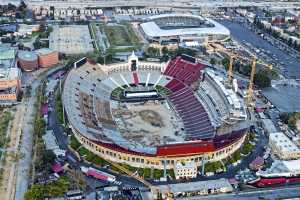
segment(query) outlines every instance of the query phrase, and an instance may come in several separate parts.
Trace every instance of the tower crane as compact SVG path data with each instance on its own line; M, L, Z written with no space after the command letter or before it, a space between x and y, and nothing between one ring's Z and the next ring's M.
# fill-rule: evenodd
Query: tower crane
M254 57L252 63L251 67L251 71L249 83L247 94L247 105L250 106L251 106L252 99L253 95L253 86L254 78L256 70L256 57Z
M272 65L257 61L257 60L256 56L252 55L254 57L250 58L243 57L234 53L230 52L222 46L218 44L215 43L211 44L206 43L206 47L213 46L211 47L218 51L224 53L229 56L229 61L228 76L227 83L228 81L228 86L231 87L232 86L233 72L233 63L235 58L239 58L242 60L246 60L252 62L251 67L251 71L247 93L247 102L248 106L251 106L252 99L253 93L253 83L256 70L256 64L259 64L265 67L270 70L274 69Z

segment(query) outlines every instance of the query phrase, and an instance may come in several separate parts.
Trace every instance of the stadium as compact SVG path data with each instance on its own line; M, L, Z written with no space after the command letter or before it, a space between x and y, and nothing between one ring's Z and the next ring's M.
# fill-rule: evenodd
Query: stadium
M174 167L174 163L194 160L198 167L205 161L213 162L226 158L240 148L245 138L249 124L243 99L233 89L225 87L225 77L217 72L196 61L195 58L185 55L178 56L165 63L160 63L140 61L133 53L126 62L104 65L98 64L88 59L84 58L75 63L73 68L68 74L65 81L62 96L64 109L70 126L75 136L82 145L97 155L112 162L123 163L136 167L163 169L165 167L169 169Z
M230 36L230 32L227 28L215 21L211 19L205 18L200 16L183 14L163 14L161 15L153 16L148 18L147 22L140 24L141 31L144 35L150 42L169 43L175 42L196 41L204 42L205 41L220 41L228 39Z

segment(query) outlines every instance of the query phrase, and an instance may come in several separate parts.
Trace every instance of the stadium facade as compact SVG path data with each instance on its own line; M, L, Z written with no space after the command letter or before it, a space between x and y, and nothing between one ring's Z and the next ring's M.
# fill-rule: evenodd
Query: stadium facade
M169 169L173 168L176 162L194 161L198 167L205 161L213 162L226 158L240 148L245 138L248 127L248 121L243 101L230 89L223 88L221 79L215 81L217 75L212 71L206 71L205 66L197 62L194 58L187 56L179 56L166 63L159 63L139 61L134 54L128 58L128 62L112 64L104 66L85 59L80 60L69 73L65 81L62 97L65 111L71 128L75 136L84 147L107 160L119 163L124 163L137 167L162 169L165 167ZM154 118L162 118L162 123L151 121L151 125L145 124L139 129L134 129L139 125L136 120L140 120L137 114L159 113L159 109L152 111L148 109L152 106L156 108L164 109L163 113L170 113L166 120L159 115ZM130 109L141 109L147 107L140 112L131 112ZM159 132L148 131L147 127L151 127ZM169 123L170 127L164 128Z
M174 42L197 41L203 42L208 41L220 41L228 39L230 36L230 31L225 27L214 20L195 15L183 14L160 14L162 15L153 16L148 18L147 22L140 24L141 29L147 39L152 42L156 42L165 43Z

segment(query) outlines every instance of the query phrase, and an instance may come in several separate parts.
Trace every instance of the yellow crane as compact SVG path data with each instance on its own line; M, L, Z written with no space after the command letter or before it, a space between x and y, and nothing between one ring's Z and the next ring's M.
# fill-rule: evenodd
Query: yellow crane
M243 57L234 53L230 52L226 49L220 45L215 43L214 44L210 44L206 43L206 47L211 47L220 52L224 53L229 56L228 78L228 86L232 87L233 71L233 63L235 58L239 58L243 60L246 60L252 62L251 67L251 72L250 76L248 89L247 94L247 102L248 106L250 106L252 101L253 91L253 83L256 70L256 64L259 64L265 67L270 70L274 69L272 65L257 61L257 59L254 55L252 58L249 58Z
M250 106L251 106L253 94L253 86L254 78L256 70L256 57L254 57L252 63L251 67L251 71L249 83L247 94L247 105Z

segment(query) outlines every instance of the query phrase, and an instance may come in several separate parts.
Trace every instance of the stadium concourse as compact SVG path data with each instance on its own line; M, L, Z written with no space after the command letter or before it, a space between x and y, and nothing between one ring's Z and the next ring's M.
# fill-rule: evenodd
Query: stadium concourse
M179 56L166 63L160 63L139 61L134 53L128 58L128 62L118 63L103 66L85 58L75 63L74 68L69 73L65 81L62 99L68 120L75 136L85 147L100 156L113 162L124 163L137 167L145 167L163 169L166 160L166 168L172 168L177 161L194 160L199 167L204 159L210 161L216 161L225 158L235 152L243 143L248 127L247 118L243 100L232 90L224 87L224 80L215 72L207 68L192 57L185 55Z

